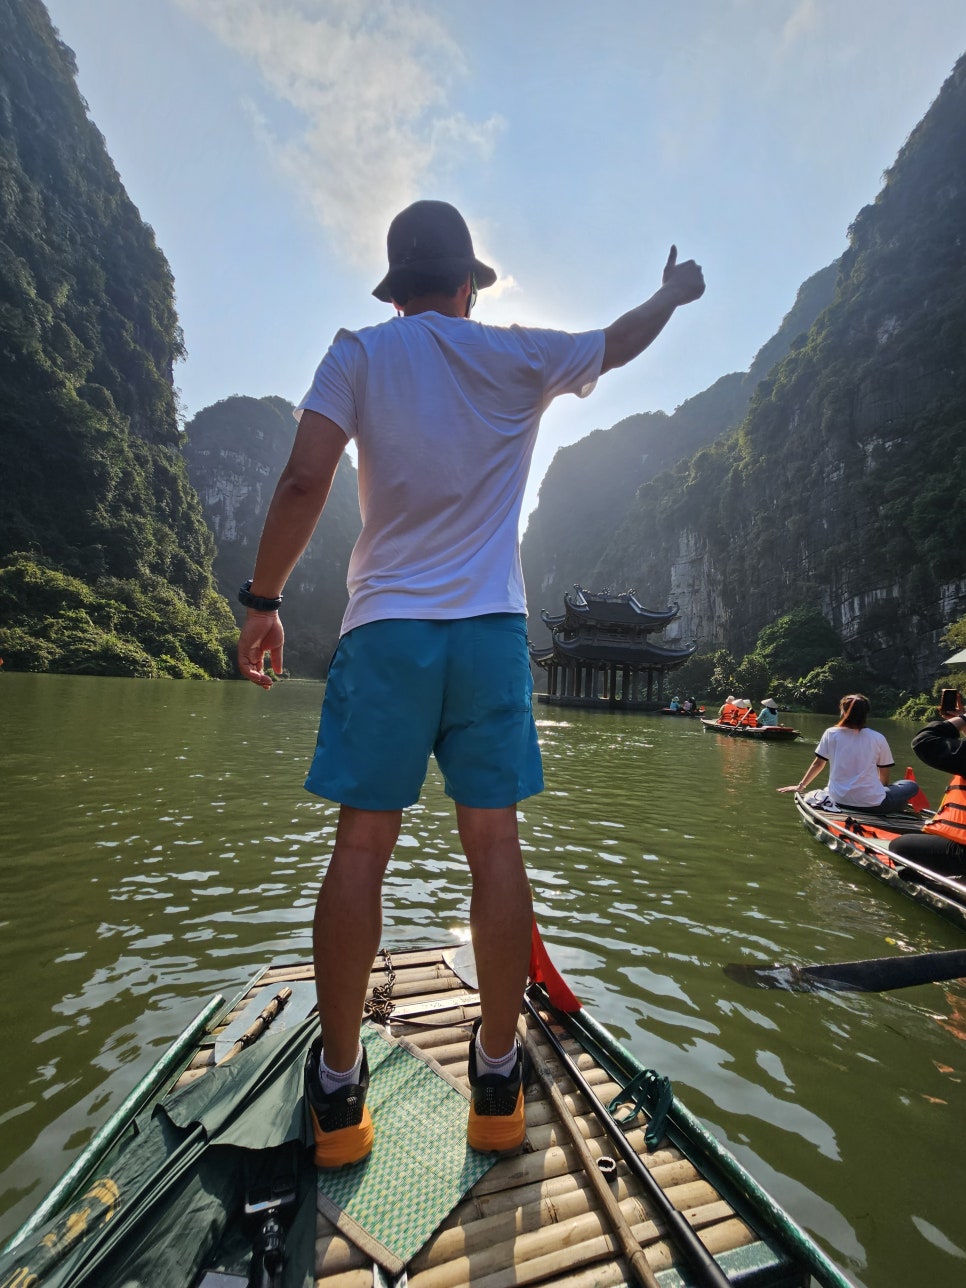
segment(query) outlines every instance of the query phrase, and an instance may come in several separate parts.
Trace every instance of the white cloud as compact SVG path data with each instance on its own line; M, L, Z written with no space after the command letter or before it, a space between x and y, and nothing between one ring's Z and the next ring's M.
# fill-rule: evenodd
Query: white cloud
M800 0L782 26L778 52L780 57L793 54L803 41L815 41L824 35L827 14L815 0Z
M496 115L484 121L470 121L452 105L454 92L466 70L464 55L445 28L417 4L378 0L208 0L176 0L183 10L256 68L263 83L279 103L286 105L296 125L283 127L248 105L254 124L278 166L346 256L369 272L378 267L388 222L394 213L441 183L450 168L492 150L503 123Z

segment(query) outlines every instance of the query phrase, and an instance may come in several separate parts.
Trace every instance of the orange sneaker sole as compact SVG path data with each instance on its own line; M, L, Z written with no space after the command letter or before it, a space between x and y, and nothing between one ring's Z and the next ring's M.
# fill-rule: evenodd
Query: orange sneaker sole
M368 1108L364 1106L361 1123L328 1133L320 1131L314 1109L311 1114L315 1140L314 1161L316 1166L325 1169L332 1169L356 1163L368 1156L374 1145L374 1128Z
M486 1153L491 1152L507 1153L521 1148L526 1136L526 1128L523 1091L521 1086L513 1113L508 1115L478 1116L471 1101L467 1131L468 1144L475 1150Z

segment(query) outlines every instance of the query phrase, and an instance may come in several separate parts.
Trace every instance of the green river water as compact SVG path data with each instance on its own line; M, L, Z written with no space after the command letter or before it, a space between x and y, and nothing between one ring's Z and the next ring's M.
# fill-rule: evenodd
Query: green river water
M797 717L805 741L766 745L706 733L698 722L655 716L570 712L539 706L547 791L521 805L521 826L543 935L558 966L584 1002L645 1063L670 1076L681 1099L862 1288L960 1288L966 1281L966 1204L961 1183L966 1125L966 981L880 994L803 994L750 990L723 975L729 961L827 962L963 946L962 932L878 883L811 839L778 786L797 781L827 718ZM286 680L268 694L242 683L161 682L0 674L2 841L0 851L3 1076L0 1085L0 1237L16 1228L140 1077L215 992L232 996L269 959L310 956L310 913L335 826L335 809L301 788L315 736L322 685ZM455 942L465 934L470 890L449 805L433 768L421 804L408 812L386 885L385 944L401 948ZM872 721L889 739L900 770L910 761L911 725ZM916 761L917 775L935 805L944 781Z

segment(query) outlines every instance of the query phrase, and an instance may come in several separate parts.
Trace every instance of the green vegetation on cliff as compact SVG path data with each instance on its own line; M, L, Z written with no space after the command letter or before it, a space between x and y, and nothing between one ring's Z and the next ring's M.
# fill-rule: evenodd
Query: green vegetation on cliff
M640 585L635 571L627 578L619 571L600 582L597 565L625 516L636 514L636 496L642 485L705 448L742 423L757 384L789 350L832 299L838 268L834 264L812 275L803 285L777 333L758 351L747 373L730 373L676 408L673 413L655 412L632 415L608 430L598 430L557 452L544 480L522 544L522 560L530 607L556 612L562 607L562 596L575 582L600 589L604 584L621 588ZM650 601L663 608L667 599Z
M784 613L803 608L818 610L842 638L846 655L897 688L913 689L935 673L941 656L941 631L966 605L966 511L961 500L966 467L966 246L966 60L961 58L933 106L905 143L875 202L855 218L833 301L757 389L742 426L641 487L632 510L599 555L588 585L633 585L645 603L680 599L687 630L740 655L749 651L762 627Z
M0 652L7 668L117 674L227 675L226 651L234 621L211 578L213 543L184 466L172 376L173 364L183 353L170 269L152 234L129 199L76 87L74 55L59 41L40 0L0 0L0 370L0 450L8 464L0 524Z

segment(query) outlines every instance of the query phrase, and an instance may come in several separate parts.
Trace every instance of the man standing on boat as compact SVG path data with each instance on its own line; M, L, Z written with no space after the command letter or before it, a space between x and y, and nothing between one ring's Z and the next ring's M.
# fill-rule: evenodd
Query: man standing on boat
M673 246L658 291L605 329L575 334L534 328L486 326L469 320L478 290L495 284L496 272L476 257L468 227L454 206L420 200L395 217L387 235L389 270L372 294L395 306L400 316L357 332L339 331L299 407L296 440L268 511L252 579L238 594L249 611L237 645L240 674L268 689L264 654L280 674L284 633L278 615L283 588L318 523L341 454L350 440L357 442L362 530L349 562L349 601L325 691L317 748L305 787L341 805L334 850L319 894L313 940L322 1034L306 1064L306 1093L314 1118L317 1165L328 1168L360 1160L372 1149L372 1125L364 1102L369 1074L358 1036L370 970L381 942L381 884L407 807L418 801L431 753L437 758L473 880L470 918L483 1016L470 1045L470 1145L483 1151L518 1149L525 1137L522 1052L515 1033L529 965L532 908L517 829L517 803L544 787L534 719L517 527L540 416L561 393L589 394L600 374L633 360L656 338L677 308L703 295L703 272L692 260L678 264Z

